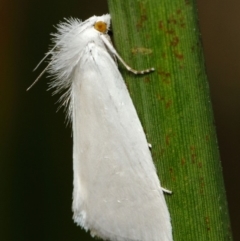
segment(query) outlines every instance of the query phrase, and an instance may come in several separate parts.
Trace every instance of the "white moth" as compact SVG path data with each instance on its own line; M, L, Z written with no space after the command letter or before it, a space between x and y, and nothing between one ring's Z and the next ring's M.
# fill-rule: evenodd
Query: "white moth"
M144 73L153 70L137 71L126 65L114 48L107 33L110 25L110 15L106 14L100 17L94 16L83 22L77 19L70 19L58 25L58 32L53 36L54 47L47 55L51 55L50 62L46 68L39 77L47 70L55 77L50 87L55 87L57 92L66 91L61 98L63 105L68 106L68 115L72 121L73 135L73 158L74 184L72 209L74 214L73 218L75 222L86 230L90 230L92 235L106 240L119 241L173 241L169 212L163 194L166 190L161 187L143 129L123 79L118 69L115 58L119 59L130 72L137 73Z

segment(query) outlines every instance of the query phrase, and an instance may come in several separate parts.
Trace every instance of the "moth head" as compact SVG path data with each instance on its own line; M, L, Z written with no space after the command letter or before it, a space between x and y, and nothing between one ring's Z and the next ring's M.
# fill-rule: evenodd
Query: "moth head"
M94 24L94 28L98 31L102 33L106 33L108 30L108 28L107 23L106 23L102 21L99 21Z
M99 17L96 17L94 25L94 28L98 31L105 34L105 32L106 34L110 26L110 20L111 18L109 14L106 14Z

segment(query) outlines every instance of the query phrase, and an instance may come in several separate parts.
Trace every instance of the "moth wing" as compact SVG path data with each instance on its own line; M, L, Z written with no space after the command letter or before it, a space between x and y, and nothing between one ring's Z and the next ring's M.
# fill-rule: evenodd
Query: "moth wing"
M96 235L104 239L120 241L134 240L149 241L168 241L172 240L170 220L169 214L152 159L144 132L125 84L114 61L104 48L91 41L87 46L78 66L75 70L73 77L72 92L73 138L74 144L73 148L74 182L73 203L74 219L77 224L91 231L92 235Z

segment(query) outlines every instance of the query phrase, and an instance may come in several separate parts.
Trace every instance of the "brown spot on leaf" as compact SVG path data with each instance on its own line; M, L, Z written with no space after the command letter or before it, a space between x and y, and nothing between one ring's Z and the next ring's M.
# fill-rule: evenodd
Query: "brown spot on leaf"
M145 7L143 3L141 1L140 6L140 18L137 23L136 25L137 29L138 30L143 27L144 22L147 21L147 12Z
M176 36L174 36L170 42L170 45L174 47L178 45L179 41L179 38Z
M164 148L160 148L160 156L163 156L165 152L165 149Z
M174 54L177 59L182 60L183 60L184 57L183 54L175 51Z
M164 24L162 20L160 20L159 23L158 27L159 25L159 29L164 30L165 30Z
M170 73L162 70L159 70L158 73L160 75L163 77L167 77L165 78L170 77Z
M165 139L166 141L166 145L169 146L170 142L170 135L167 135Z
M132 54L137 54L148 55L152 54L153 50L149 48L141 47L138 47L134 48L131 50Z
M182 10L180 9L179 9L175 12L179 15L180 14L182 14Z
M173 168L171 168L169 169L171 178L174 182L176 179L176 178L174 174Z
M196 149L195 146L190 146L190 150L193 151L197 150Z
M164 58L165 59L167 55L164 51L161 55L163 59Z
M200 194L203 194L204 193L204 189L205 185L204 178L202 177L200 177Z
M171 80L170 79L171 74L170 73L163 70L158 70L157 72L161 77L161 79L164 83L169 84L170 84Z
M195 163L197 155L196 157L196 148L193 146L190 147L191 153L191 160L193 164Z
M185 158L182 158L181 160L181 164L183 167L186 163L186 162Z
M172 139L175 135L172 131L171 129L167 135L166 134L165 141L167 146L169 146Z
M175 30L173 29L167 29L165 32L170 35L175 35Z
M172 105L172 100L168 100L166 103L166 107L167 109L171 107Z
M207 226L207 231L210 231L210 218L211 217L207 216L205 218L206 228Z
M166 100L165 97L164 97L159 94L158 93L157 98L159 101L163 101L165 104L166 109L170 108L172 105L173 101L171 100Z
M161 101L164 101L165 99L163 96L159 95L157 95L157 99Z
M145 77L144 80L145 83L149 83L150 82L150 78L149 77Z
M195 163L196 158L196 154L194 153L192 153L191 156L192 163Z
M174 19L172 15L167 21L169 24L173 24L176 25L177 24L177 20L175 18Z
M180 27L184 28L186 25L187 24L183 21L180 22Z

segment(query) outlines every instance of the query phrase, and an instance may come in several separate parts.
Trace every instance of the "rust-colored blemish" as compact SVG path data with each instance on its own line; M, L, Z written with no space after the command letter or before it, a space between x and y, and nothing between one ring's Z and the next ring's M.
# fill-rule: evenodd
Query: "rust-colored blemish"
M174 47L178 45L179 41L179 40L178 36L174 36L170 42L170 45Z
M201 168L202 168L203 165L202 162L198 162L198 167Z
M171 178L174 182L176 179L176 178L174 174L173 168L169 168Z
M168 72L162 70L158 70L157 73L163 78L161 78L164 83L169 84L170 84L171 80L170 79L170 75L172 75Z
M207 142L208 141L210 140L210 136L208 135L207 134L205 138Z
M153 50L149 48L141 47L135 47L137 48L132 48L132 51L131 49L132 54L137 54L148 55L152 54Z
M176 33L174 29L169 29L165 31L167 34L171 35L175 35L175 33Z
M192 153L191 156L192 163L195 163L196 158L196 154L194 153Z
M164 30L165 30L164 24L162 20L160 20L159 23L158 27L159 25L159 29Z
M205 185L204 178L202 177L200 177L200 194L203 194Z
M181 160L181 164L183 167L186 163L186 162L185 158L182 158Z
M171 129L167 135L166 133L165 141L167 146L169 146L172 139L172 137L176 136L175 135L172 131Z
M180 25L179 23L180 27L184 28L186 25L186 24L183 19L181 20L180 21Z
M139 30L143 27L143 22L146 21L146 18L143 18L143 16L141 16L139 21L138 21L136 25L138 31Z
M169 24L173 24L176 25L177 24L177 20L175 18L174 19L172 15L167 21Z
M175 51L174 54L177 59L182 60L183 60L184 57L183 54Z
M180 14L182 14L182 10L181 9L177 9L176 13L179 15Z
M163 77L167 78L170 77L171 74L168 72L161 70L159 70L158 73L160 75Z
M164 51L161 55L163 59L164 58L165 59L167 55Z
M145 83L149 83L150 82L150 78L149 77L145 77L144 80Z
M162 20L161 19L158 23L159 30L160 28L165 34L169 36L168 38L167 38L169 42L168 43L172 53L178 62L180 70L184 68L183 62L184 64L184 58L185 58L184 54L179 47L181 42L181 39L179 33L179 28L185 28L186 26L186 18L184 9L179 8L174 11L174 13L167 18L166 22ZM166 78L165 77L162 81L165 83L170 84L170 79Z
M157 99L161 101L165 101L165 98L162 96L158 94L157 97Z
M160 156L163 156L165 152L165 149L164 148L160 148Z
M207 231L210 231L210 220L209 216L206 216L205 218L206 228L207 226Z
M185 0L185 4L188 5L190 5L190 0Z
M172 100L168 100L166 103L166 107L167 109L171 107L172 105Z
M163 101L165 104L166 109L170 108L172 105L173 101L171 100L166 100L165 97L164 97L159 94L158 93L157 98L159 101Z
M158 24L159 28L159 29L163 30L166 34L172 35L176 35L175 26L185 27L186 25L185 21L185 17L183 13L182 9L177 9L176 12L167 19L167 23L165 24L163 20L160 20Z
M147 34L145 35L146 39L151 39L151 35L149 34Z
M170 141L170 136L171 135L167 134L165 139L167 147L168 145L169 147Z
M166 84L168 85L172 82L168 79L164 79L166 78L162 79L162 81Z
M196 159L196 148L193 146L190 147L191 153L191 159L192 163L195 163Z
M145 7L143 3L141 1L140 6L140 18L136 25L137 29L138 30L143 27L144 22L147 21L147 12Z

